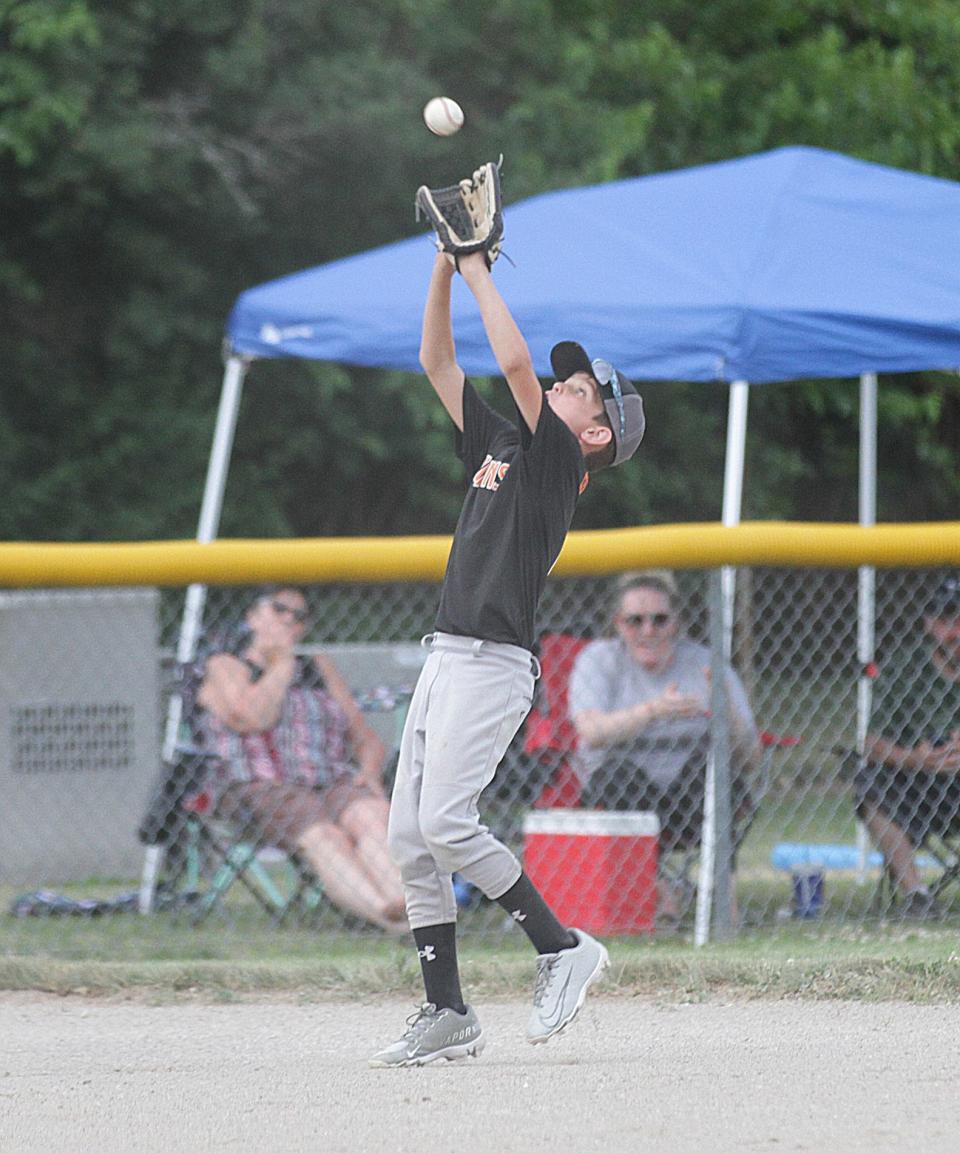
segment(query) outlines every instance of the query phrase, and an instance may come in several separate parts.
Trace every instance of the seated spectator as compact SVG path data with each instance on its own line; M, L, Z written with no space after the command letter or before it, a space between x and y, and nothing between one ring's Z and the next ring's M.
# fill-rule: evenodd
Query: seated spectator
M886 861L892 879L902 898L901 914L910 918L935 918L942 914L922 880L915 861L915 852L931 832L940 835L960 832L960 574L945 577L934 598L930 613L923 618L925 641L919 648L912 645L901 659L882 669L874 687L874 705L865 747L865 763L856 775L855 787L858 813Z
M295 649L304 632L308 606L303 592L292 585L261 589L245 614L238 634L203 660L196 699L198 736L204 748L217 754L220 760L213 789L217 814L252 827L259 840L300 853L323 884L328 897L339 906L393 933L407 930L401 881L386 849L388 803L381 780L386 748L368 724L331 659L321 653L311 659L296 656Z
M676 582L665 569L626 573L616 583L611 614L613 637L590 642L578 655L571 675L568 710L578 733L577 768L583 782L583 804L587 807L657 811L661 824L660 848L663 853L699 843L704 797L711 689L709 648L684 637L678 614ZM748 778L760 765L760 744L752 712L742 683L733 669L728 670L734 818L742 827L752 810ZM670 886L661 884L658 891L660 920L674 920L680 912Z

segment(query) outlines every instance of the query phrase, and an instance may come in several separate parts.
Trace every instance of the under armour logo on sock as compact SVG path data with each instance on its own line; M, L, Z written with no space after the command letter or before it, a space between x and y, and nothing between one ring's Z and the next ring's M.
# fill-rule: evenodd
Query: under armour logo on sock
M519 923L525 920L527 915L522 913L520 909L515 909L510 915L515 921Z
M428 944L422 949L418 950L418 957L426 961L434 961L436 958L435 946Z

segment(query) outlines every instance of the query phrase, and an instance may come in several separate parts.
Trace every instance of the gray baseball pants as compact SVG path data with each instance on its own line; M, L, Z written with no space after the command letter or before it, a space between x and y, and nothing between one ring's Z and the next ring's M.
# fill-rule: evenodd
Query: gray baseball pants
M457 921L457 908L451 875L458 872L490 898L496 900L518 880L522 868L513 853L480 822L478 797L493 778L502 757L531 706L539 664L529 651L517 646L436 632L423 639L430 651L413 694L404 729L390 811L389 848L403 879L408 919L412 929Z

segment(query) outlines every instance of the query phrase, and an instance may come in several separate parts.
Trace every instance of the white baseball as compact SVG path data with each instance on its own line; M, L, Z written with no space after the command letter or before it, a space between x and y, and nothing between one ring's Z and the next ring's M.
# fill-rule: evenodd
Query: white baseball
M459 104L451 98L440 96L431 99L424 108L423 117L426 125L431 132L439 136L449 136L457 132L462 126L464 122L464 113Z

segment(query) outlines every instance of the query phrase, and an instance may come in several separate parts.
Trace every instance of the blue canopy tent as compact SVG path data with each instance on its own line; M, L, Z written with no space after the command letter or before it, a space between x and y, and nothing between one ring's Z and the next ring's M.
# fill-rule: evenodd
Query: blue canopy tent
M960 367L960 185L809 148L785 148L755 156L592 187L553 192L510 205L508 168L505 249L516 265L499 264L496 281L528 341L537 371L549 376L549 349L557 339L576 339L638 381L654 379L727 383L730 393L722 520L734 525L740 518L748 385L802 378L861 376L861 523L874 522L876 373ZM297 357L417 371L422 303L434 248L425 235L327 264L250 289L239 296L226 325L229 351L197 536L210 541L216 533L243 378L251 358ZM452 296L458 359L471 374L497 374L478 312L459 280ZM873 572L861 571L860 654L864 666L872 656ZM203 606L203 589L195 586L188 594L179 648L182 660L192 654ZM732 626L733 571L724 574L725 634ZM864 737L870 685L863 683L860 713Z
M507 207L505 249L517 266L498 265L497 283L529 342L537 369L548 375L548 349L565 334L597 349L633 379L761 382L960 366L960 185L806 148L792 148L692 169L541 195ZM432 247L424 236L327 264L248 290L237 301L226 328L235 354L257 357L295 356L417 371L422 295ZM453 299L458 358L470 374L497 374L477 312L464 290Z

